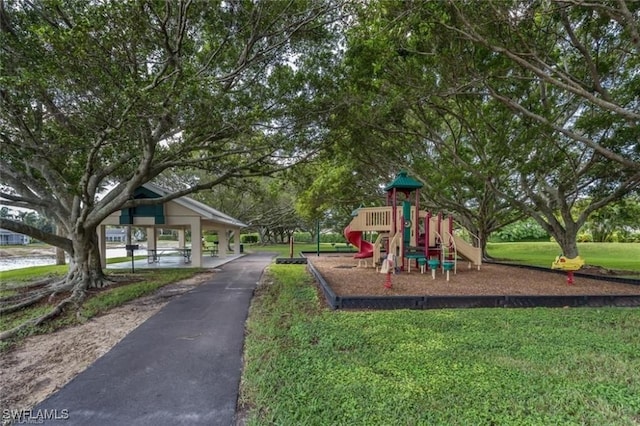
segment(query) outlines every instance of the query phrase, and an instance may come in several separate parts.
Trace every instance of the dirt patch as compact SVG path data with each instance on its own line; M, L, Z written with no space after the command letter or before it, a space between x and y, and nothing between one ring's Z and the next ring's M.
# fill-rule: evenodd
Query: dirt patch
M591 278L575 277L573 285L567 285L566 273L554 273L512 266L489 264L483 264L480 270L467 268L467 262L460 262L456 273L450 272L449 282L441 271L436 271L436 278L432 279L431 271L421 275L419 268L412 266L410 273L402 272L391 276L392 288L388 289L383 286L387 277L374 269L357 267L359 262L350 255L343 256L309 257L309 260L328 283L338 296L372 295L379 296L425 295L640 295L640 285L625 284L609 282L597 276Z
M116 308L101 316L93 318L84 324L63 329L50 334L34 336L25 339L20 345L0 354L0 408L13 410L30 409L63 386L109 350L130 332L163 307L171 298L189 291L205 281L211 279L211 273L202 273L188 279L162 287L152 295L138 299L120 307Z

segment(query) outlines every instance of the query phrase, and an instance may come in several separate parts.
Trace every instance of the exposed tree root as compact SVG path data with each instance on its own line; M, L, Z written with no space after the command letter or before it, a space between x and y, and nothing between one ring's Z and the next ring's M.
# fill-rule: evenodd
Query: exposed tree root
M84 290L74 290L71 295L60 302L51 310L45 314L37 318L26 321L17 326L12 329L0 333L0 341L8 339L17 335L17 334L31 326L37 326L49 320L54 318L62 313L67 305L72 304L79 305L84 297L85 295Z
M17 311L35 304L47 297L49 297L57 293L71 291L74 287L74 282L63 279L49 284L38 289L39 290L5 297L0 299L0 314L6 314Z
M4 306L0 307L0 315L8 314L30 306L49 296L50 292L40 292L35 294L28 298L19 302L8 306Z
M61 314L66 306L73 303L77 308L85 297L86 293L82 290L74 290L72 294L68 298L64 299L60 302L50 311L46 314L38 318L34 321L34 325L39 325L47 321L56 317Z
M0 340L8 339L17 335L17 334L31 326L37 326L60 315L68 305L75 304L77 308L86 296L86 290L88 287L95 288L102 288L107 286L114 281L103 276L89 280L83 277L79 274L71 274L62 279L54 282L49 281L44 287L41 287L36 290L21 294L10 296L0 299L0 315L15 312L33 305L43 300L48 297L50 302L58 294L71 292L71 295L61 301L49 311L45 314L37 318L29 320L9 330L0 333ZM40 286L44 285L41 281Z
M46 285L51 283L60 277L50 277L52 276L37 280L26 284L22 283L8 283L3 285L3 290L22 290L29 289Z

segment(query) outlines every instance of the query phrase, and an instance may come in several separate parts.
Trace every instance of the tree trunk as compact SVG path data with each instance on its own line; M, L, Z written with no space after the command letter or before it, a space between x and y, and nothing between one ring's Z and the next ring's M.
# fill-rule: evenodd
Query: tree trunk
M480 246L482 259L491 259L487 252L487 244L490 233L485 229L482 229L478 231L479 245ZM474 241L474 246L477 242L478 241Z
M67 277L67 279L73 282L74 291L83 291L89 288L101 288L108 284L101 265L98 241L96 232L90 232L76 236L73 240L74 252Z
M90 288L97 288L106 286L109 282L103 272L100 260L98 239L94 228L93 232L86 233L85 231L69 236L73 243L72 255L67 275L59 281L48 284L44 287L37 289L39 293L32 296L27 295L26 300L16 301L13 306L3 307L4 312L11 312L16 308L20 308L30 306L46 297L69 292L72 293L47 313L37 318L27 320L18 326L0 333L0 341L7 339L16 335L29 325L39 325L58 316L70 305L78 308L86 295L86 290Z
M62 248L56 247L55 249L55 253L56 265L65 265L66 263L66 254L64 250ZM60 226L56 226L56 232L58 236L64 236L61 231L61 230Z
M268 231L266 227L259 227L258 230L259 243L262 245L265 245L269 243L269 235Z
M312 227L312 228L308 230L310 237L311 243L316 243L317 241L317 229L316 227Z
M60 248L55 248L55 251L56 265L65 265L66 263L66 253Z
M552 236L553 236L557 243L560 247L563 255L570 259L577 257L580 254L577 246L577 236L580 226L578 223L572 222L564 223L564 226L555 220L550 224L545 222L540 218L536 218L539 224Z
M553 235L556 240L560 246L562 250L562 254L568 258L573 259L579 255L577 244L577 234L575 233L571 234L565 231L562 235Z

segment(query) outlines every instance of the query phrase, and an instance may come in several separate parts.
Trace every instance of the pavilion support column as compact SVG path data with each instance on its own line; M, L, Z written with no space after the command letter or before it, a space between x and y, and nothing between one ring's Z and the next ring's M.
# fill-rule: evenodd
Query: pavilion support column
M101 268L105 268L107 264L106 259L106 225L100 225L98 228L98 245L100 254L100 258Z
M178 232L178 247L181 248L185 248L185 230L183 229L179 229Z
M202 267L202 230L200 217L194 217L189 220L191 231L191 266L196 267ZM184 230L181 230L182 236L182 247L184 247Z
M157 246L156 241L157 241L157 237L156 228L154 227L150 227L148 228L147 229L147 249L150 250L155 250Z
M219 241L218 248L219 254L218 252L219 257L226 257L227 253L228 239L228 231L227 229L223 229L218 232L218 237Z
M240 255L240 237L241 239L240 233L240 229L235 229L231 232L233 232L234 242L234 254L238 255L239 253Z

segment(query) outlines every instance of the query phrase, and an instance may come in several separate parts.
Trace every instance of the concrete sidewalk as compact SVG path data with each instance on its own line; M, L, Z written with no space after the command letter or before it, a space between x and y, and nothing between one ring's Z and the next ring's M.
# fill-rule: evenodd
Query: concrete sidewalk
M221 267L221 272L214 273L211 280L170 302L160 311L133 331L107 353L55 394L36 407L33 411L42 410L45 416L58 415L58 419L45 420L44 424L64 426L79 425L230 425L235 422L235 411L241 373L245 323L252 294L266 266L273 260L274 254L260 253L245 256Z
M135 271L146 269L183 268L191 268L193 267L191 263L185 263L181 256L163 256L160 262L154 263L150 263L145 259L139 259L134 261L134 265L133 267ZM206 256L202 258L202 263L201 267L205 269L214 269L246 255L242 254L230 254L223 257L214 256L214 257ZM130 261L108 264L105 269L120 269L131 270L132 266Z

